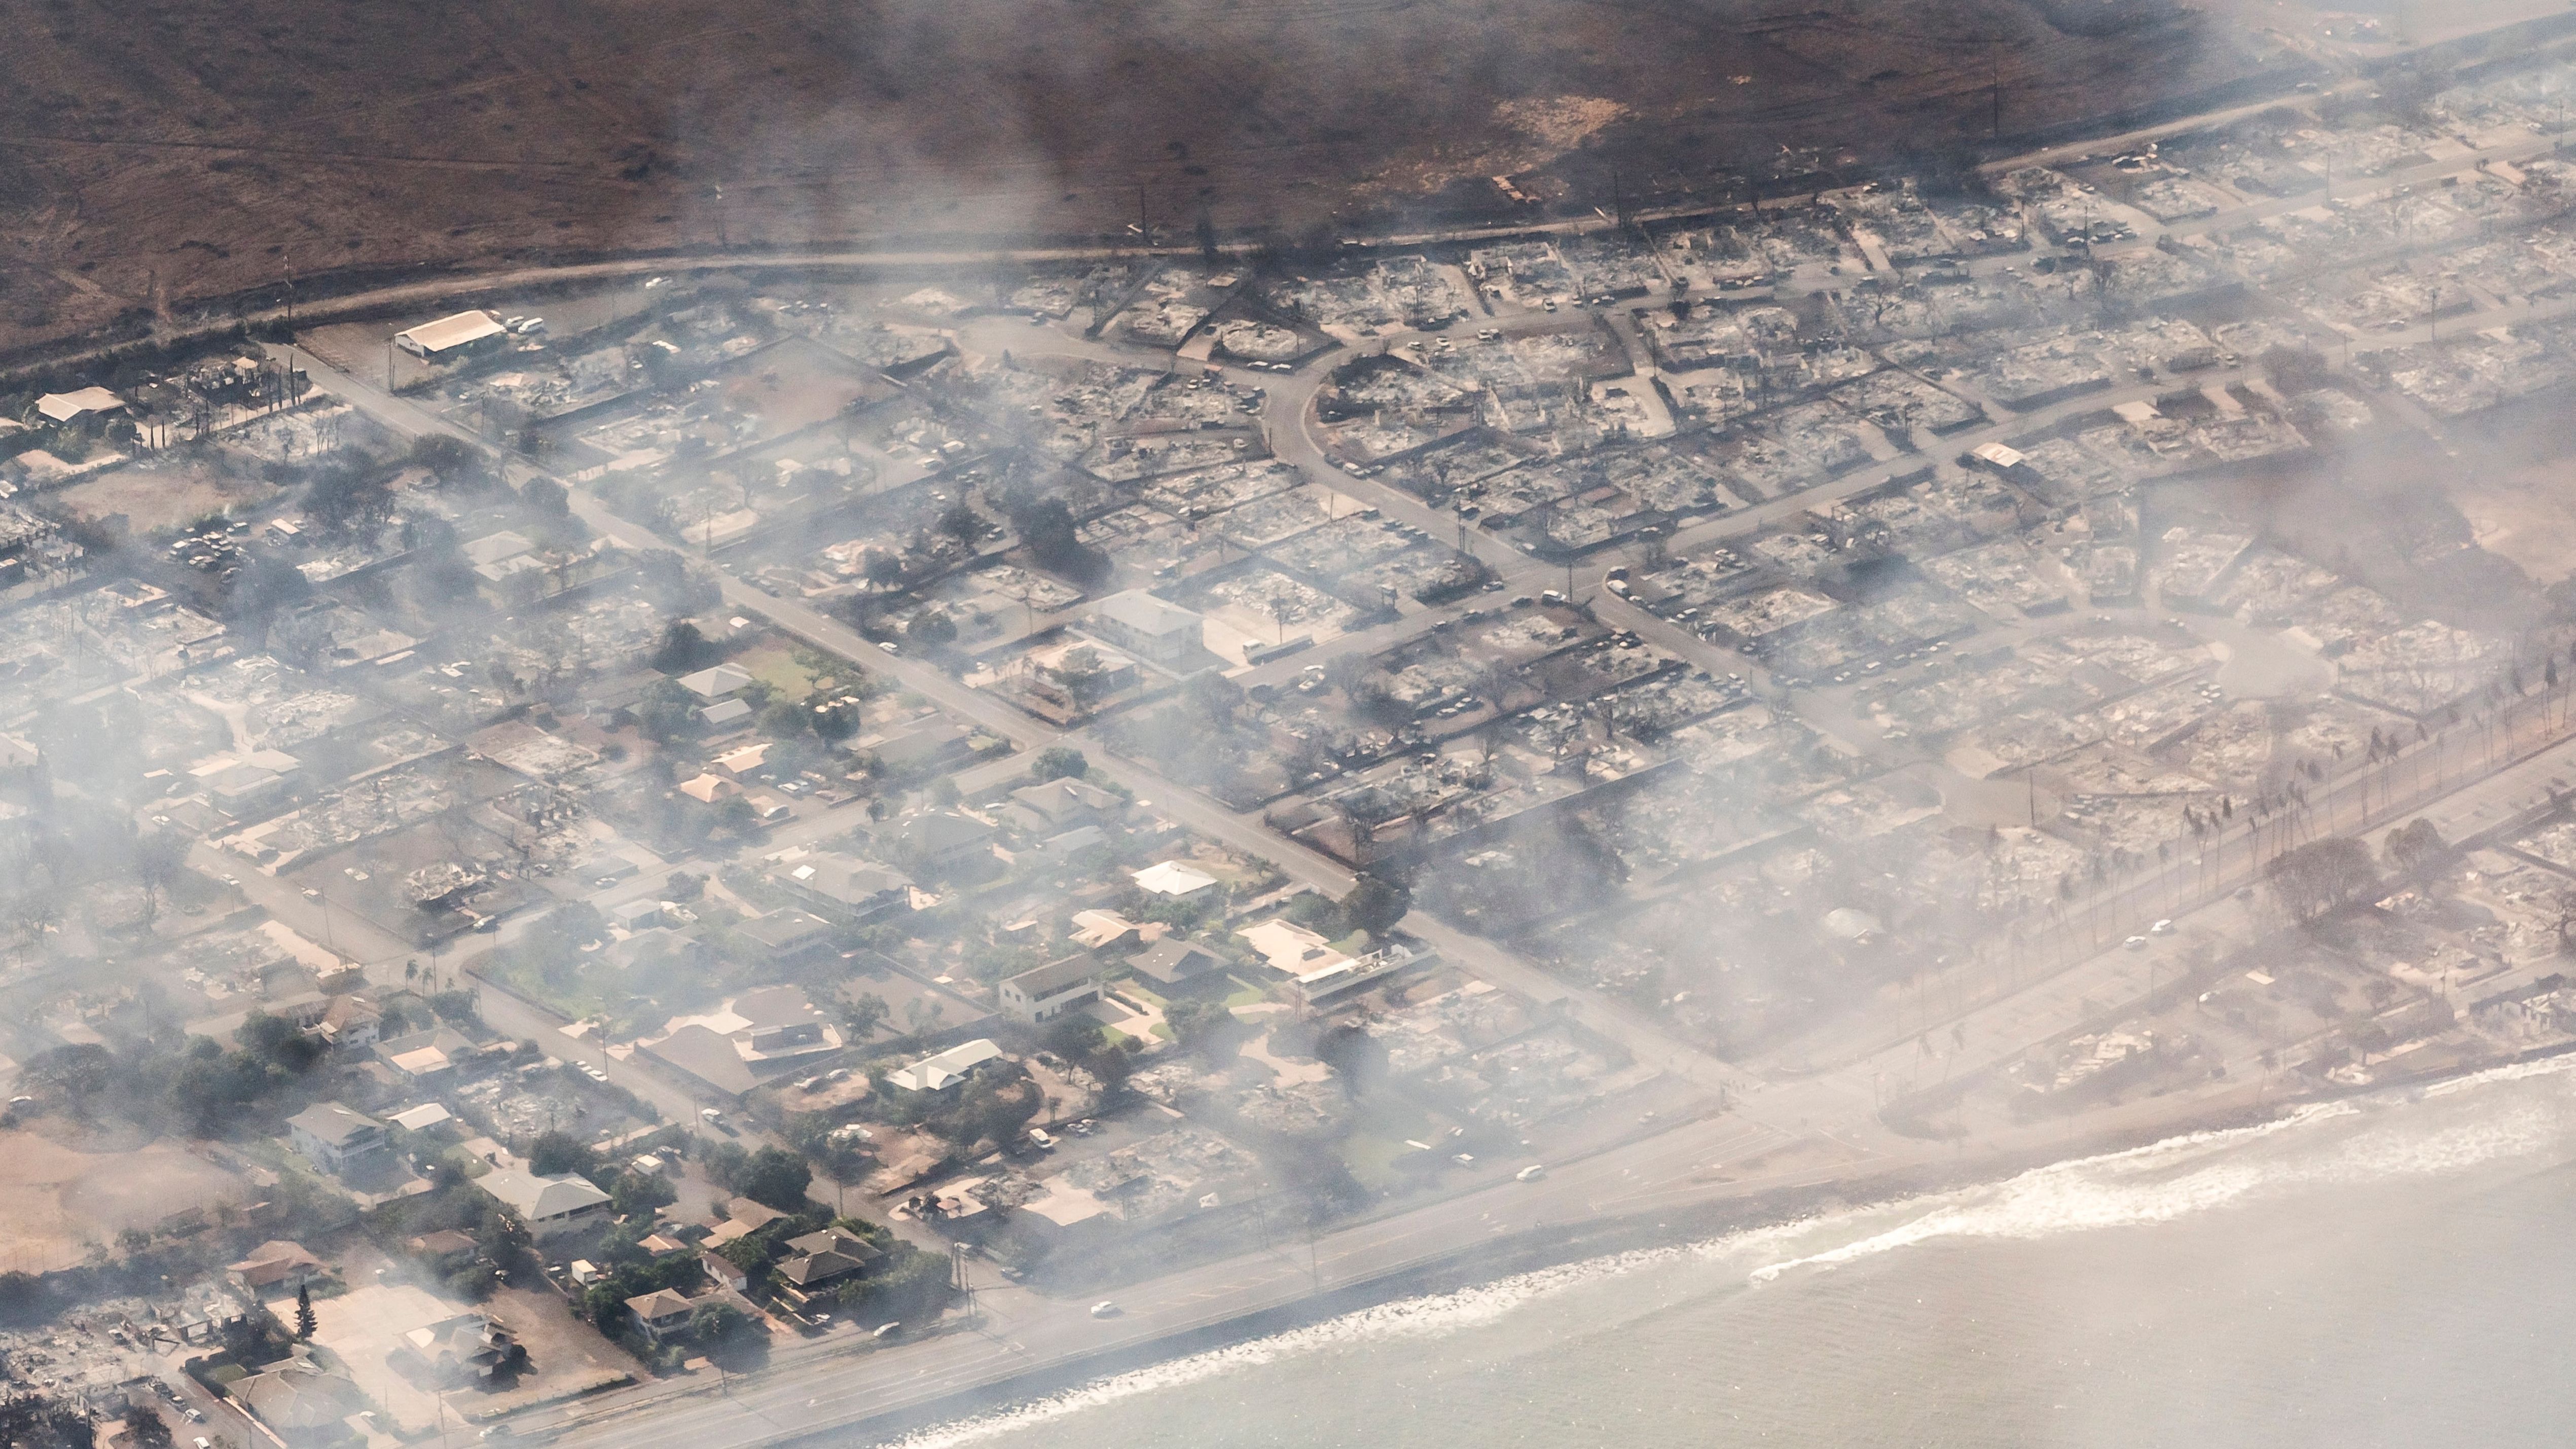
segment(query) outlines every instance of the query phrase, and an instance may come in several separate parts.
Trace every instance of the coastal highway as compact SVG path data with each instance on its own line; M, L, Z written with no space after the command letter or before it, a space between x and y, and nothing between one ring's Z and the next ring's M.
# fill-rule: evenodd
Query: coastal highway
M1702 1194L1747 1194L1819 1184L1852 1170L1853 1161L1807 1159L1767 1172L1758 1163L1785 1142L1767 1130L1721 1116L1680 1127L1533 1182L1510 1181L1426 1207L1332 1231L1311 1241L1284 1223L1269 1249L1127 1286L1115 1291L1116 1315L1094 1319L1087 1303L1036 1303L988 1313L974 1329L815 1363L810 1369L738 1380L728 1396L711 1396L692 1384L684 1398L662 1389L570 1404L514 1418L513 1431L569 1445L616 1445L623 1449L724 1449L823 1432L946 1400L1009 1375L1069 1369L1098 1356L1145 1349L1163 1339L1435 1263L1460 1260L1472 1272L1475 1244L1633 1210L1654 1189L1682 1186L1685 1196L1658 1195L1657 1208L1680 1206L1695 1178Z

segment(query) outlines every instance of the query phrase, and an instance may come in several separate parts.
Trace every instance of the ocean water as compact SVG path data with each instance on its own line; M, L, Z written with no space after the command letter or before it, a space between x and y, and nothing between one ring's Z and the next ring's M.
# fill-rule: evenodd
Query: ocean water
M1631 1253L1379 1307L914 1434L909 1449L1219 1449L1223 1446L1627 1446L1765 1444L1857 1446L2569 1445L2576 1434L2576 1059L2308 1109L2279 1122L2058 1164L1996 1183L1673 1248Z

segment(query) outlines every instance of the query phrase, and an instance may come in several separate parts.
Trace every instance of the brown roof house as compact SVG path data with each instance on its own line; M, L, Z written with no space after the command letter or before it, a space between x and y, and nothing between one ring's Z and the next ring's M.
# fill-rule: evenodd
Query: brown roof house
M468 1313L409 1330L403 1336L403 1343L387 1361L408 1378L442 1388L507 1384L530 1367L526 1349L504 1325L480 1313Z
M260 1372L235 1381L226 1392L290 1449L320 1449L362 1441L363 1435L348 1421L374 1406L346 1373L324 1367L301 1349L296 1357L268 1364Z
M297 1243L283 1240L273 1240L262 1244L243 1259L228 1266L227 1275L234 1284L254 1290L263 1290L280 1284L295 1285L329 1277L325 1264Z
M844 1044L840 1028L810 1003L801 988L777 985L745 992L724 1001L712 1012L670 1019L662 1036L638 1042L644 1050L730 1096L743 1094L767 1079L797 1069L806 1059L840 1050Z
M885 1257L882 1250L854 1235L832 1227L789 1240L786 1245L795 1255L781 1260L775 1268L781 1292L800 1305L809 1302L815 1295L862 1276L869 1265Z
M669 1289L658 1289L653 1292L625 1299L625 1306L650 1342L659 1343L667 1336L685 1331L696 1306L693 1301Z

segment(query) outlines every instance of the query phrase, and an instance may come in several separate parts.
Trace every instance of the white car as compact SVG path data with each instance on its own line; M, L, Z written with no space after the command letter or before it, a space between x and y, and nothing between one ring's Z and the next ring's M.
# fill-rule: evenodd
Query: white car
M2170 919L2159 919L2152 924L2149 929L2149 934L2153 936L2164 936L2171 935L2175 929L2175 923Z
M1515 1181L1528 1182L1540 1180L1546 1176L1546 1168L1542 1165L1533 1164L1521 1170L1515 1174Z
M2145 950L2149 943L2148 937L2142 935L2133 935L2126 938L2123 944L2126 949L2133 951Z
M1116 1303L1110 1300L1103 1300L1091 1306L1089 1315L1099 1320L1118 1316L1121 1311Z

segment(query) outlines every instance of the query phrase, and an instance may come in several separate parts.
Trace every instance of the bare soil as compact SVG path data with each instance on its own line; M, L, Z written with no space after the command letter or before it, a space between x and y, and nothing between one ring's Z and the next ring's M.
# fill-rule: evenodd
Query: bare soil
M231 1172L173 1142L154 1142L126 1150L82 1152L29 1129L0 1129L0 1159L9 1165L0 1175L0 1271L46 1272L74 1266L127 1228L146 1230L185 1209L241 1200L241 1185Z
M50 506L93 525L122 517L125 529L138 537L156 536L235 506L249 507L275 496L280 489L267 482L187 456L167 456L110 470L52 495Z
M2448 490L2450 498L2465 516L2480 546L2519 565L2533 581L2547 587L2576 574L2576 538L2565 525L2572 505L2576 505L2576 457L2563 457L2510 470L2462 472Z
M1139 220L1184 238L1203 216L1230 233L1499 207L1490 176L1541 169L1529 188L1579 212L1617 192L1633 204L1722 184L1723 175L1775 165L1783 143L1857 157L2013 136L2170 103L2273 67L2239 29L2167 0L1821 0L1795 7L1735 0L925 0L748 0L714 9L677 0L460 0L451 4L31 0L0 8L0 352L150 316L189 318L193 301L344 279L656 249L933 239L1100 238Z

